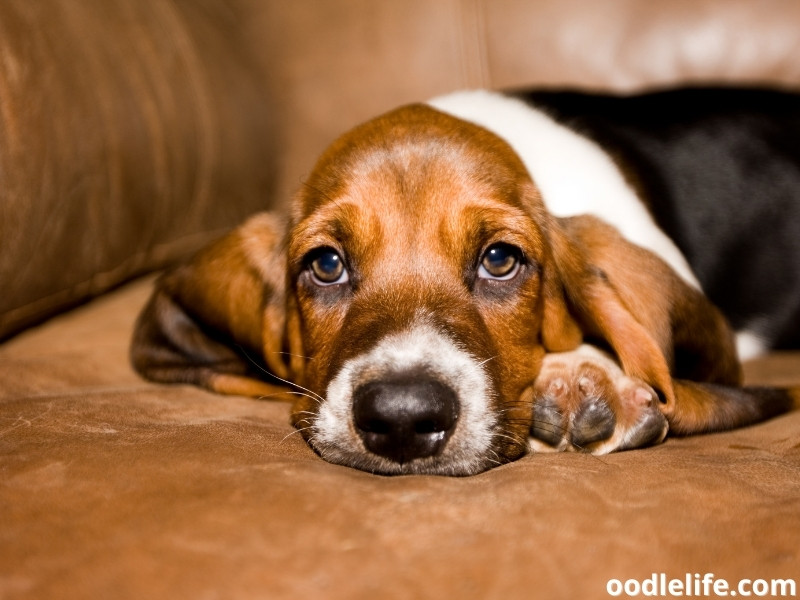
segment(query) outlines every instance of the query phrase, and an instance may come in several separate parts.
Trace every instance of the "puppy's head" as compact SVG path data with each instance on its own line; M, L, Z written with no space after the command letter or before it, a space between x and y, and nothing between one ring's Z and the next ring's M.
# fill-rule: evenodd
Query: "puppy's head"
M287 249L291 308L289 314L293 379L321 397L303 397L295 409L295 421L315 449L328 460L382 473L415 472L469 474L515 458L526 450L531 408L530 389L544 354L542 322L544 312L553 312L561 336L566 314L560 292L549 280L548 219L536 190L515 153L495 135L424 106L410 106L373 120L344 136L324 154L296 200Z
M297 387L292 421L321 456L330 461L380 473L472 474L517 458L527 451L532 416L533 386L545 352L572 349L581 342L583 329L607 338L622 330L626 341L608 339L626 369L663 391L669 390L669 374L659 348L640 342L649 340L598 271L589 267L563 225L547 214L535 186L517 155L503 140L485 130L419 104L386 114L345 134L325 152L295 200L288 225L280 235L272 217L260 215L164 279L141 316L132 347L133 365L152 380L193 382L221 392L261 394L249 362L257 354L271 373Z

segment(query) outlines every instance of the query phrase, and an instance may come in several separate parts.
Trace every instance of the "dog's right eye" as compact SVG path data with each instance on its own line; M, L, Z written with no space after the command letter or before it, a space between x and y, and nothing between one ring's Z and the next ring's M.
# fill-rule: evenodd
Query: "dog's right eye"
M348 282L349 276L342 257L334 250L329 248L322 248L315 252L311 258L309 265L312 279L317 285L326 286L341 284Z

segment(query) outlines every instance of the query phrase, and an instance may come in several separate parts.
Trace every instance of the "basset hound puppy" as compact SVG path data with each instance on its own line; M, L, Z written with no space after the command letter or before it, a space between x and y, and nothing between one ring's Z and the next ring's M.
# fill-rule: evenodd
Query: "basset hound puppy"
M415 473L469 475L518 458L530 450L608 452L660 443L668 432L679 435L727 429L753 423L798 406L799 390L742 387L739 356L800 343L800 107L797 95L772 91L690 88L623 98L552 92L513 97L485 91L462 92L394 110L346 133L326 150L296 196L286 219L261 213L162 278L137 323L131 351L134 368L153 381L197 384L220 393L272 397L284 390L293 395L292 421L319 455L329 461L381 474Z

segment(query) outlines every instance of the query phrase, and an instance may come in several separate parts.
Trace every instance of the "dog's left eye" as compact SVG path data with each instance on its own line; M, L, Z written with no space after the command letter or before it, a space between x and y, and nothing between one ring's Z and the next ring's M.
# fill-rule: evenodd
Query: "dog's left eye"
M348 273L344 265L343 259L336 251L329 248L324 248L316 252L309 264L312 277L315 283L322 286L326 286L346 283L349 279Z
M509 244L499 243L491 246L486 250L482 257L478 272L478 276L483 279L502 280L510 280L518 273L521 262L521 251L516 247Z

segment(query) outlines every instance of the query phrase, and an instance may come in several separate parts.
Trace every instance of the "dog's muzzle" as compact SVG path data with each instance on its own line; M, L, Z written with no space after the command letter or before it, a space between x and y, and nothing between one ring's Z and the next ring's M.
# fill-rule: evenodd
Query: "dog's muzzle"
M442 331L423 321L385 336L371 349L346 361L329 384L309 437L310 444L327 460L373 472L387 474L416 473L464 475L478 472L497 462L492 446L498 420L492 407L493 387L481 359L474 357Z

